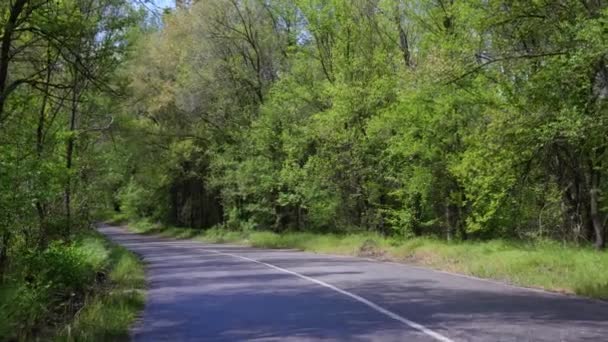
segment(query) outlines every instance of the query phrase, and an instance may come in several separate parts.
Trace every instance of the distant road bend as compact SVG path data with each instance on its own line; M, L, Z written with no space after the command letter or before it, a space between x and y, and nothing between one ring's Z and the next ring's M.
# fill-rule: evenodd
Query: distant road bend
M404 265L371 261L352 257L329 256L289 250L269 250L229 245L203 244L199 242L137 235L118 227L103 225L98 230L116 242L141 255L145 259L148 284L147 302L140 321L133 330L133 340L138 341L452 341L608 341L608 303L530 290Z

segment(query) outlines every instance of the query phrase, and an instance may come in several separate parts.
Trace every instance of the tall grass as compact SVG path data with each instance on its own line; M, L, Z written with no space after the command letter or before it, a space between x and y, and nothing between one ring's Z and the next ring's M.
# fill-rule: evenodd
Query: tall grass
M321 234L306 232L288 232L280 234L268 231L232 231L216 228L207 230L167 227L144 220L135 222L130 225L131 230L141 233L153 233L172 238L192 238L203 242L220 243L233 243L265 248L290 248L313 252L360 256L409 263L446 271L502 281L511 284L603 299L608 299L608 253L575 246L565 245L552 241L519 242L504 240L452 242L429 238L398 239L384 237L373 233L331 234Z
M72 322L64 327L55 339L59 341L129 341L128 331L129 327L135 320L139 311L143 308L144 299L145 276L142 262L133 254L122 247L106 243L108 270L105 289L92 294L87 300L81 311L77 314Z
M144 273L142 264L135 256L124 249L111 244L99 234L89 232L78 237L70 244L54 243L43 252L23 251L19 256L19 260L8 280L0 286L0 340L30 340L35 339L69 341L94 341L124 339L128 338L128 327L143 304Z

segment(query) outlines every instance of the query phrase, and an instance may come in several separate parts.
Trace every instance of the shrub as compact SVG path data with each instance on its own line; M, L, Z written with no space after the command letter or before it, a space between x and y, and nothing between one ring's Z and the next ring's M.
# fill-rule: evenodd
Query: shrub
M0 321L0 340L15 338L19 340L26 340L28 335L45 316L48 310L45 305L48 301L48 287L35 287L22 284L9 283L0 288L0 311L4 316Z
M35 282L37 287L49 287L54 290L61 290L62 292L73 291L83 291L93 281L95 274L95 270L88 257L87 253L80 247L73 245L66 245L59 243L54 243L41 253L37 253L31 252L27 255L25 265L26 269L25 276L26 280L31 283Z

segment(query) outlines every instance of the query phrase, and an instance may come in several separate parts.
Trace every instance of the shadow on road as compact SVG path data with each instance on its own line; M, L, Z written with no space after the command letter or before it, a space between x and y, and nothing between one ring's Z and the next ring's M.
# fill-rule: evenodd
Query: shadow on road
M253 340L394 340L431 341L432 339L341 294L300 278L254 263L209 252L214 250L241 255L282 267L331 284L360 296L455 340L480 341L600 341L608 339L608 304L524 290L435 272L352 258L336 258L298 252L263 250L236 246L206 245L191 241L165 240L154 237L129 234L108 226L100 231L142 256L146 262L149 284L148 303L135 337L142 340L172 339L218 341Z

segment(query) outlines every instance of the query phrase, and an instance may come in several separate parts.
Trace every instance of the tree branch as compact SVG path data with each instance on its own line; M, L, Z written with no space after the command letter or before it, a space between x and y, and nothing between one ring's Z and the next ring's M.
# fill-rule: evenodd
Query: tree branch
M457 77L450 80L445 83L447 84L451 84L459 81L471 75L480 71L486 67L492 64L498 63L510 60L521 59L532 59L546 57L551 57L563 55L568 54L565 52L547 52L549 53L533 54L520 55L510 56L506 56L490 60L485 62Z

